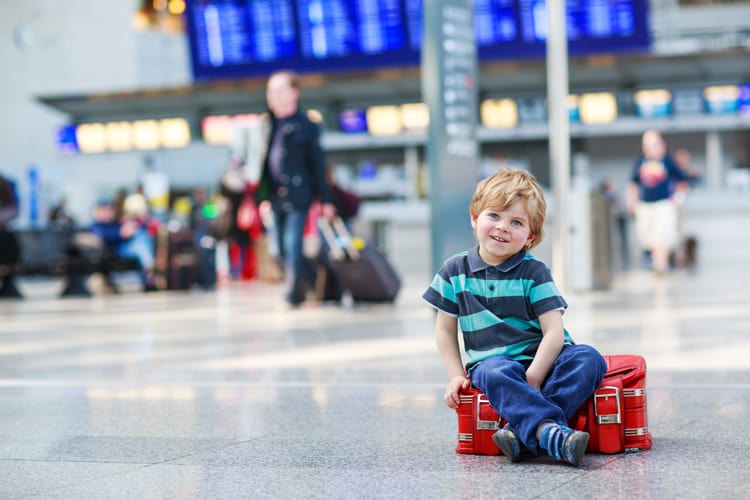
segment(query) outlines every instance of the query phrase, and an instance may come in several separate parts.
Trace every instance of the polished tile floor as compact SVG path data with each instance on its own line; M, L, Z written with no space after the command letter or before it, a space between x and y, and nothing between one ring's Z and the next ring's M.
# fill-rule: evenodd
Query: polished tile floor
M686 224L700 237L700 265L692 272L679 270L660 280L639 269L618 273L608 291L566 294L570 304L565 323L578 342L591 343L605 353L642 353L649 363L649 425L655 441L651 451L613 455L588 455L580 469L539 459L509 465L504 458L455 454L456 415L440 402L446 378L432 339L432 313L418 298L430 277L405 275L405 283L396 305L341 308L322 306L281 313L277 308L282 293L278 286L253 282L232 284L212 292L100 295L87 299L57 299L58 282L22 282L26 300L0 302L0 498L98 499L375 498L577 498L749 498L750 420L750 218L743 213L705 215Z

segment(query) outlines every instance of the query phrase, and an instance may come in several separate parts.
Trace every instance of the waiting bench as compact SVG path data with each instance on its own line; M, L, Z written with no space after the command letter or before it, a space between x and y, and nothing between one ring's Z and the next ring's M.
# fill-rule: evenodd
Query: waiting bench
M93 233L83 230L28 229L15 232L20 249L20 262L0 267L0 280L3 284L0 288L0 297L23 297L13 282L16 276L63 276L65 281L61 296L88 296L92 295L87 285L87 279L91 274L101 273L106 276L113 272L136 271L140 270L139 262L135 258L112 255Z

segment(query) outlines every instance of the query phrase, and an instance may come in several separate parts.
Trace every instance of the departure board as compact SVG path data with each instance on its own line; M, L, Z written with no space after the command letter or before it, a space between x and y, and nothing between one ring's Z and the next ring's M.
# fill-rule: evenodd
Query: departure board
M387 53L406 49L406 39L400 0L297 0L297 8L302 58L323 60L328 58Z
M516 42L519 36L515 12L516 12L514 0L474 0L474 28L476 41L479 47L481 47L512 42Z
M250 2L235 0L197 2L189 12L190 21L196 35L190 37L196 67L202 68L219 68L245 65L260 62L269 62L293 60L297 57L297 38L292 0L259 0Z
M645 3L631 0L566 0L567 16L567 32L571 52L592 52L619 47L641 47L649 43ZM547 37L547 13L545 0L519 0L519 16L523 41L528 44L543 44Z
M301 73L367 69L419 65L422 40L422 0L187 0L185 17L194 79L237 78L252 76L266 76L276 69L291 68ZM544 57L547 25L545 0L474 0L473 27L480 61ZM648 49L650 42L647 19L648 0L567 0L567 23L570 53L576 54Z
M516 17L516 0L474 0L474 19L473 23L476 41L479 47L484 47L519 41L518 25ZM409 45L414 51L419 51L421 47L422 25L422 0L406 0L407 26L409 37Z

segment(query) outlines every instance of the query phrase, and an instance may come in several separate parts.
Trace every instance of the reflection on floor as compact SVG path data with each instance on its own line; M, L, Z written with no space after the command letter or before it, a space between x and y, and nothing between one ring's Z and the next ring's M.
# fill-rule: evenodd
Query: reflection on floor
M744 212L720 223L691 226L701 231L699 266L692 272L679 270L659 280L643 269L619 273L608 291L567 294L566 325L578 342L594 344L601 352L643 354L649 363L649 425L655 441L652 451L617 455L588 455L579 469L538 459L509 464L504 458L456 455L456 414L441 404L445 375L432 338L433 313L418 298L430 277L408 275L396 305L344 308L317 306L284 313L278 310L282 292L277 285L239 282L212 292L100 295L87 299L57 299L57 282L22 282L25 301L0 301L0 498L111 499L160 498L734 498L748 495L746 424L750 414L750 266L747 262L750 224Z

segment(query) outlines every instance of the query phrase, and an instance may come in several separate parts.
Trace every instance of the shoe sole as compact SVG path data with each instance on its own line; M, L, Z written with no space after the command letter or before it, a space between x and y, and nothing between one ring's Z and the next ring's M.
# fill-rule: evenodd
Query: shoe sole
M493 434L492 438L495 443L498 447L502 453L508 460L511 463L515 462L519 457L521 453L516 453L513 445L510 441L501 439L498 438L496 434Z
M579 432L572 436L571 437L570 448L569 450L570 454L567 461L576 467L580 466L584 457L590 437L588 433L583 432Z

